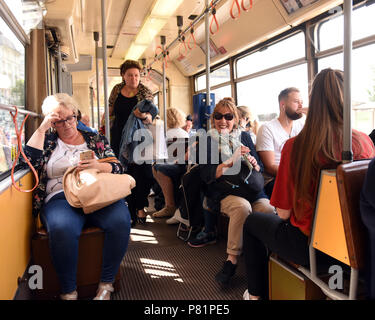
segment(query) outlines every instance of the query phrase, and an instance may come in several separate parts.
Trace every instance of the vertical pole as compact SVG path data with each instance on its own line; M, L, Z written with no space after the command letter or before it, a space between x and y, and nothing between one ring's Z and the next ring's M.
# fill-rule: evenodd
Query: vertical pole
M210 100L210 41L209 20L209 0L206 0L206 5L205 26L205 32L206 54L206 110L205 114L209 114L211 98ZM207 122L206 130L207 128L207 130L211 129L210 119L208 117Z
M163 103L164 121L164 135L166 135L167 127L166 106L167 102L166 95L166 72L165 63L166 57L164 52L165 48L166 38L165 36L161 36L161 42L163 53L162 70L163 68Z
M352 23L352 0L344 0L344 102L343 125L343 151L342 156L343 162L350 162L353 160L352 147L352 140L351 117L351 80L352 68L351 64L352 56L352 29L351 31Z
M58 81L58 93L62 93L62 63L61 48L59 44L58 49Z
M91 116L91 127L95 127L94 112L94 102L93 97L94 91L93 87L90 86L90 100Z
M105 117L105 123L106 129L105 134L107 138L108 142L110 142L110 131L109 114L108 101L108 97L107 70L107 63L106 42L106 32L105 15L106 17L105 10L105 0L101 0L101 7L102 29L102 49L103 71L103 75L104 95Z
M99 65L98 61L99 59L98 48L99 34L98 32L94 32L95 48L95 53L96 71L96 79L97 97L97 114L98 130L100 127L100 98L99 93L100 95L99 82ZM108 129L109 128L105 129L108 130Z

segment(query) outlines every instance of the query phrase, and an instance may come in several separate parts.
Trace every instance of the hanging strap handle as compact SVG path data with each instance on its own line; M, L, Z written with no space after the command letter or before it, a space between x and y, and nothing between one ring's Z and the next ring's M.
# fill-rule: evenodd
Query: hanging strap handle
M12 116L16 134L17 138L18 151L12 166L11 175L12 183L15 189L19 191L20 192L31 192L38 186L39 182L39 178L37 173L35 169L32 165L23 151L21 138L24 125L29 115L27 114L24 119L21 125L20 129L18 129L17 120L18 110L16 106L14 106L15 110L16 110L14 115L12 111L10 111L11 116ZM14 173L15 167L19 158L20 154L21 154L32 171L35 177L35 184L33 188L29 190L23 190L18 187L14 179Z
M211 1L212 14L212 18L209 28L211 34L213 35L219 31L219 26L216 16L216 8L217 7L213 6L213 1ZM216 31L214 32L212 28L214 21L216 25Z
M241 9L241 8L239 4L238 0L233 0L232 3L230 11L230 16L231 14L232 19L234 19L234 20L240 17ZM234 15L233 11L234 7L235 4L237 7L237 15Z
M245 0L242 0L241 2L241 6L243 10L247 12L248 11L251 9L252 9L253 5L253 0L249 0L250 5L248 6L250 7L245 7Z

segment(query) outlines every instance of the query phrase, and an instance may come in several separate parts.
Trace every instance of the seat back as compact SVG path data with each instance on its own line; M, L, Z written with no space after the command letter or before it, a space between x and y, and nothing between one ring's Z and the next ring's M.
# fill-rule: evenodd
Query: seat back
M337 184L342 217L349 257L350 266L356 269L362 269L364 266L364 255L366 242L365 238L366 232L365 228L360 218L360 194L368 167L370 160L363 160L339 165L337 169Z

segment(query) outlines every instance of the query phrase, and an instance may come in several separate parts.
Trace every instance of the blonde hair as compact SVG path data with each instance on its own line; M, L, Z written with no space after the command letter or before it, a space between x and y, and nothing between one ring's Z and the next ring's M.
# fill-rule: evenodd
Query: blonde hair
M176 108L168 108L167 111L167 126L169 129L172 128L180 128L184 126L186 121L185 122L186 115L180 110Z
M249 123L251 129L255 135L257 134L259 127L259 122L257 121L257 117L252 113L251 109L247 106L238 106L237 109L239 116L240 119L246 119L247 123L245 124Z
M44 99L42 106L42 111L43 115L46 115L52 112L61 106L71 110L76 116L78 113L78 105L77 103L72 97L65 93L56 93L56 94L48 96Z
M219 108L224 107L228 108L234 116L234 125L233 127L234 129L238 127L239 117L235 103L234 99L230 97L225 97L217 103L211 115L210 119L212 128L216 127L215 126L214 121L214 115L217 111Z

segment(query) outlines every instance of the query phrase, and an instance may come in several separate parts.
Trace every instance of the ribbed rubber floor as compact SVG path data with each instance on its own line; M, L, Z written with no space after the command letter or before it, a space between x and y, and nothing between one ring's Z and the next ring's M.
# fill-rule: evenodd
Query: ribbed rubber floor
M191 248L183 241L176 237L177 225L166 225L165 219L149 219L147 225L136 226L131 232L131 237L128 250L121 266L122 272L121 289L111 297L115 300L237 300L242 299L242 295L246 287L246 280L243 259L240 258L236 273L228 287L222 288L214 279L216 273L221 269L226 256L225 252L226 242L223 238L215 244L200 248Z

